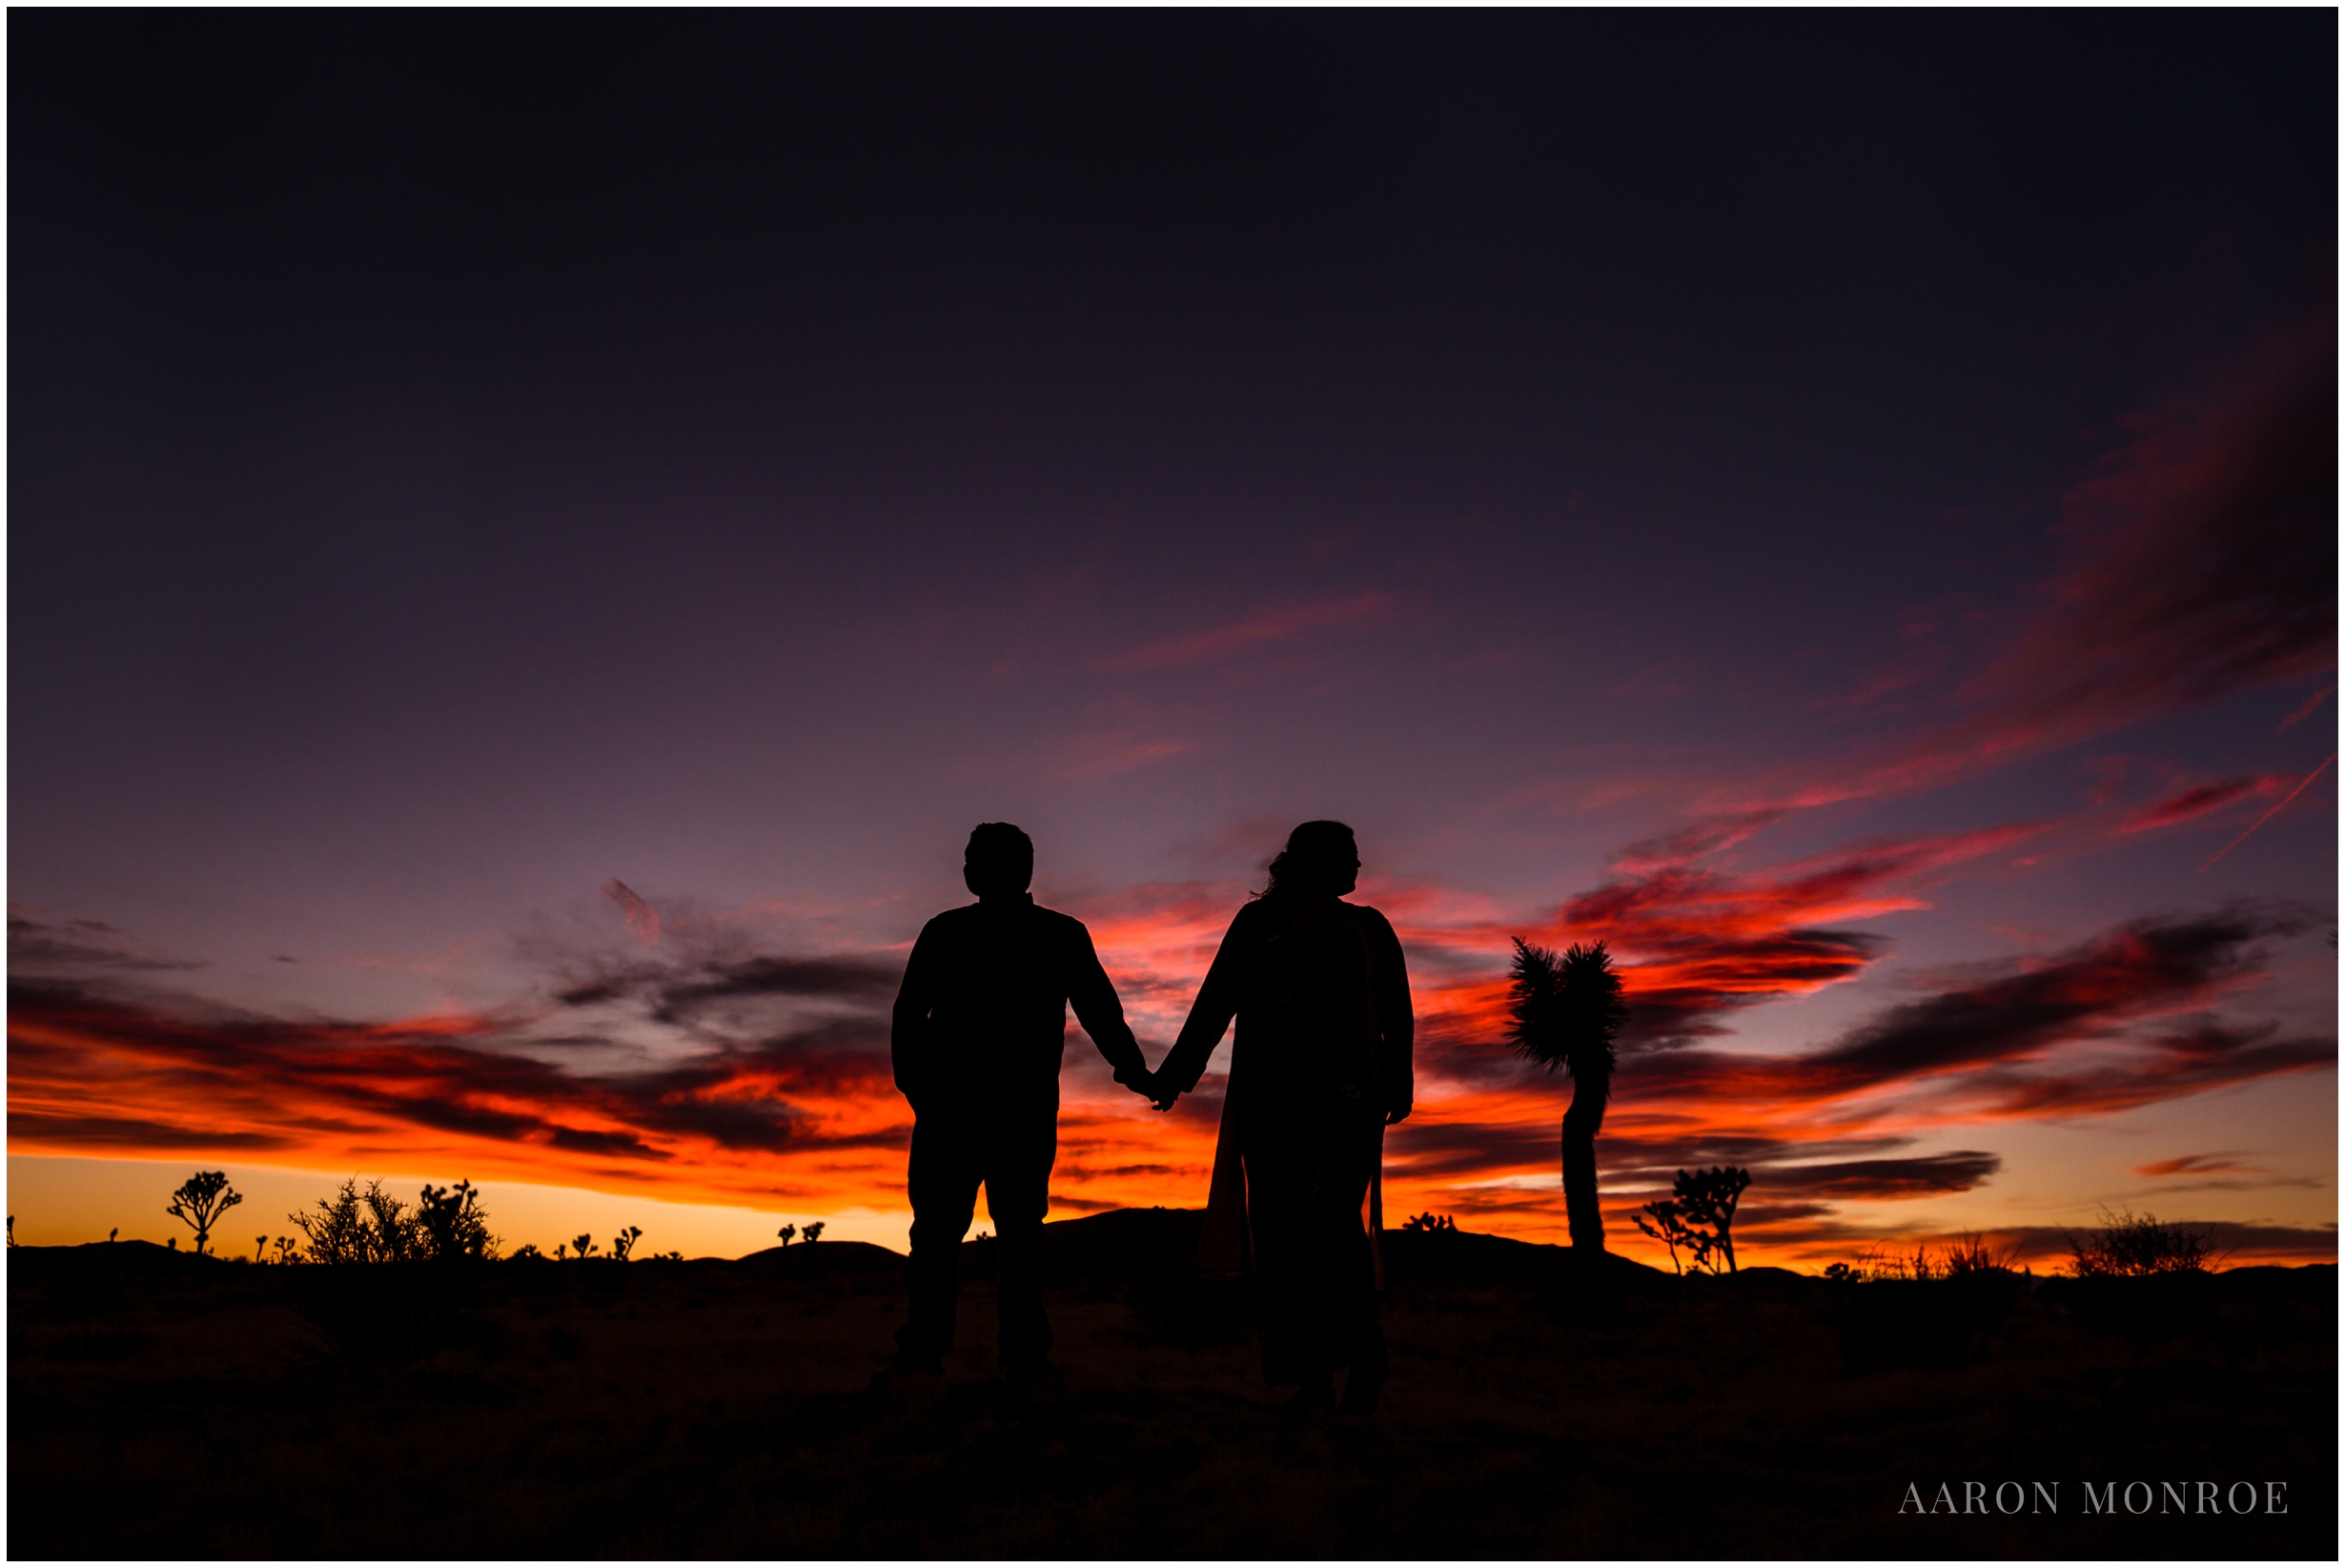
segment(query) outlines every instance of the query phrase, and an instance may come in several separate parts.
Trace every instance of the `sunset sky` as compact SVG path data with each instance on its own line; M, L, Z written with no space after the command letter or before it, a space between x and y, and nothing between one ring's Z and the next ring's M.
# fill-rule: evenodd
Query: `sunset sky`
M1344 819L1407 952L1418 1012L1417 1112L1387 1139L1387 1209L1533 1240L1564 1239L1557 1124L1570 1090L1507 1052L1501 1005L1509 940L1609 942L1633 1008L1598 1155L1613 1248L1654 1260L1628 1215L1690 1165L1743 1165L1743 1259L1805 1269L1976 1230L2042 1269L2105 1207L2207 1224L2233 1262L2334 1260L2336 1211L2336 13L254 14L10 12L9 1205L24 1242L168 1235L167 1194L198 1166L236 1177L244 1244L345 1177L478 1182L507 1246L642 1224L645 1249L739 1254L790 1220L902 1248L908 1110L889 1082L886 1011L920 924L954 903L969 827L1008 819L1036 840L1036 897L1087 922L1153 1064L1169 1046L1221 933L1295 822ZM1225 1059L1170 1116L1153 1114L1071 1029L1052 1216L1204 1201Z

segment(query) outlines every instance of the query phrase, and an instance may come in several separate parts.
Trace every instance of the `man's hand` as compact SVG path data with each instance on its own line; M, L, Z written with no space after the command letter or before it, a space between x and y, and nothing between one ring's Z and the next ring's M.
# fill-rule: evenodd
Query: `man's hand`
M1134 1092L1149 1100L1158 1110L1168 1110L1178 1092L1170 1089L1154 1071L1144 1069L1138 1078L1118 1080Z
M1413 1103L1405 1102L1388 1110L1385 1120L1386 1126L1395 1125L1406 1120L1413 1110Z

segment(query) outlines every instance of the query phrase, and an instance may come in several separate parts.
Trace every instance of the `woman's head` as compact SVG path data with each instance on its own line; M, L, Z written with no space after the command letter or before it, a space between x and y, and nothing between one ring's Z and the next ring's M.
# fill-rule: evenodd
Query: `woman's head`
M1301 824L1288 837L1285 848L1269 865L1270 884L1263 896L1300 893L1340 898L1356 888L1360 863L1353 829L1338 821L1314 821Z

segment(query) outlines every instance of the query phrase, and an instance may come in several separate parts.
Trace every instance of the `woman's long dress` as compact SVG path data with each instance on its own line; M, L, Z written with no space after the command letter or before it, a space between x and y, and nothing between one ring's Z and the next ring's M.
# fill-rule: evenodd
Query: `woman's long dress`
M1340 1366L1382 1361L1374 1297L1380 1273L1375 1232L1380 1227L1380 1159L1385 1115L1413 1099L1413 1015L1401 948L1388 922L1372 907L1338 903L1317 923L1306 923L1290 902L1274 896L1245 906L1233 922L1162 1075L1186 1092L1234 1018L1236 1030L1199 1266L1211 1273L1259 1273L1265 1316L1264 1371L1273 1385L1301 1383Z

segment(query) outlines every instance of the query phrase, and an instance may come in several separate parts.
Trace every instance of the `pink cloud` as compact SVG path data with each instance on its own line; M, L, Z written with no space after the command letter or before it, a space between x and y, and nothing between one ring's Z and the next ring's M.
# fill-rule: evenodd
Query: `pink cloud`
M1128 670L1164 668L1213 660L1260 643L1285 640L1307 632L1333 629L1356 624L1377 618L1394 602L1394 595L1371 590L1352 598L1293 606L1264 613L1252 619L1149 644L1121 655L1110 662L1110 669Z

